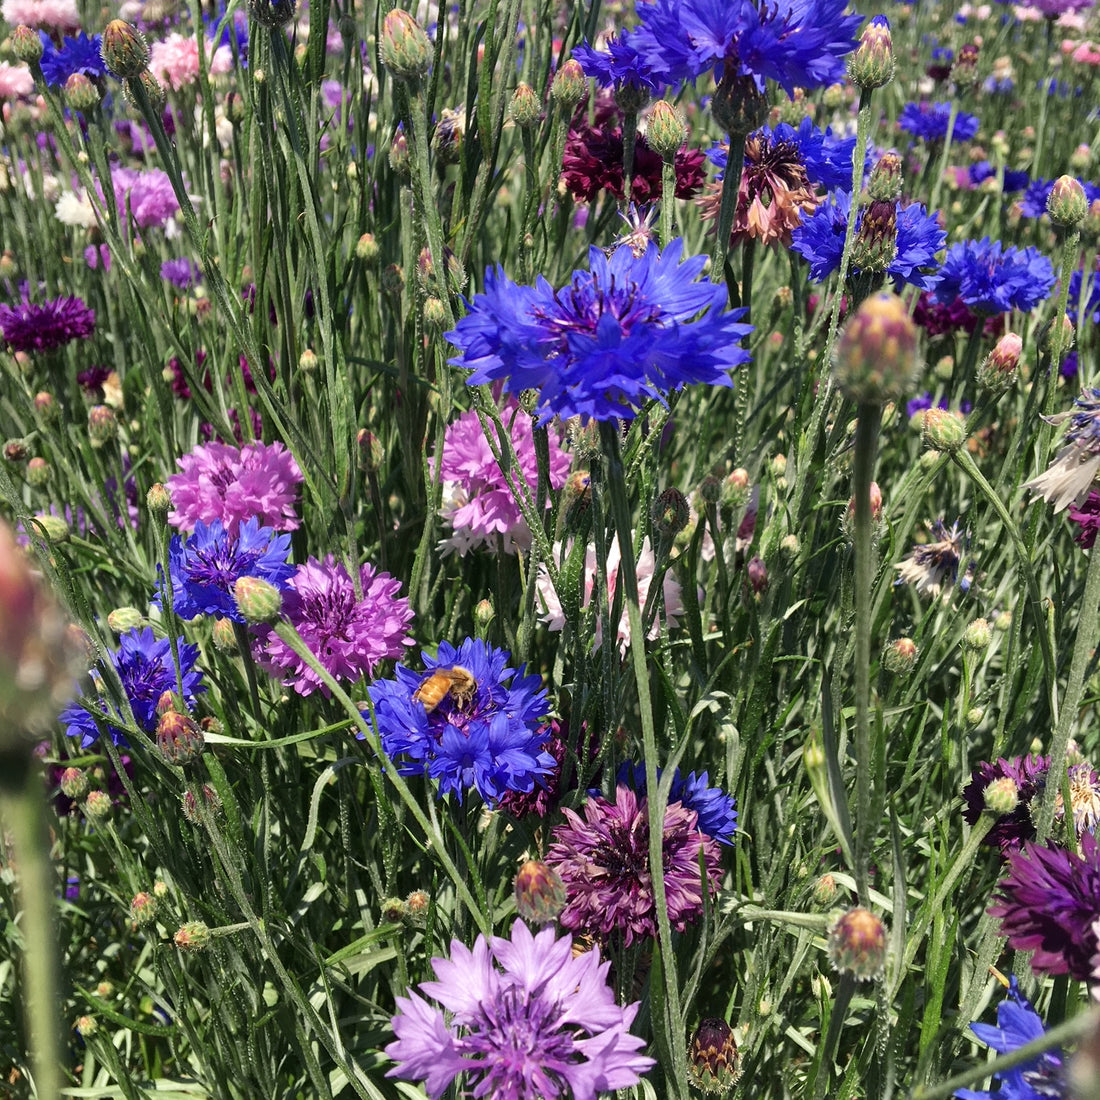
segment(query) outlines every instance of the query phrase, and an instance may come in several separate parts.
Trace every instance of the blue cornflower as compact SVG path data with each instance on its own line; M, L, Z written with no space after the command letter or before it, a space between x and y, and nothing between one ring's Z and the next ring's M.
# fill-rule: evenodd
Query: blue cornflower
M296 569L286 561L290 546L290 534L277 534L253 516L241 524L236 536L230 535L219 519L207 524L198 520L186 540L180 535L173 536L169 550L169 566L173 588L174 610L184 620L204 614L211 614L244 623L233 594L234 583L242 576L258 577L280 589L286 589ZM163 575L158 582L154 603L162 607L164 584Z
M738 818L734 798L719 788L710 788L708 772L689 773L685 779L677 767L668 796L668 803L680 802L684 807L698 814L697 829L723 844L732 844ZM645 796L647 785L644 765L626 761L619 767L616 777L616 785L627 784L641 797ZM659 779L663 769L658 768L657 774Z
M967 168L967 176L970 186L975 187L989 179L995 179L997 172L996 168L986 159L972 164ZM1002 191L1008 193L1023 190L1029 186L1029 177L1027 172L1006 169L1003 176Z
M935 276L927 270L936 266L936 255L946 243L946 233L941 229L935 216L929 214L922 204L915 203L897 210L896 254L886 270L899 291L905 283L928 290L935 284ZM792 248L809 263L811 278L820 283L840 267L851 201L848 192L836 192L817 208L792 234ZM857 216L857 229L866 209L864 205Z
M384 751L396 762L401 775L425 775L440 781L439 794L454 793L460 803L465 792L474 788L492 806L508 791L529 792L556 768L555 758L542 747L549 733L545 718L550 706L538 675L507 667L511 654L477 639L466 639L457 647L442 641L435 657L423 651L424 673L397 665L394 680L375 680L369 690Z
M954 244L948 251L938 277L931 288L935 301L946 305L959 298L975 312L990 315L1016 310L1028 312L1047 298L1056 280L1050 260L1034 247L1019 249L985 237L980 241L965 241Z
M572 57L579 62L586 76L595 78L601 87L619 89L624 87L645 92L651 96L660 96L666 84L653 69L646 58L639 54L633 43L633 38L629 31L608 37L603 51L594 49L586 42L572 50Z
M1061 1049L1056 1048L1042 1053L1033 1060L1006 1070L996 1072L993 1076L999 1087L994 1090L981 1091L960 1088L953 1094L961 1100L1047 1100L1067 1094ZM1006 998L997 1006L997 1026L975 1023L970 1027L980 1041L1001 1055L1005 1055L1041 1037L1047 1030L1040 1016L1019 991L1017 978L1013 975L1009 980Z
M951 104L947 102L910 102L903 107L898 119L898 127L927 142L942 140L946 138L950 116ZM953 142L970 141L976 134L979 127L979 118L966 112L959 111L956 115L952 136Z
M63 86L71 75L79 73L92 79L107 77L107 70L101 56L101 35L88 36L82 31L74 37L65 36L60 47L55 46L46 32L39 32L44 51L40 62L45 82L51 86Z
M150 627L132 629L121 636L118 650L109 656L118 675L138 726L151 736L155 732L158 719L156 711L158 700L165 691L178 692L178 685L169 638L156 639ZM206 691L202 672L195 667L200 650L180 637L177 641L185 702L189 707L195 703L197 695ZM61 713L60 720L69 736L81 737L81 746L86 749L99 738L99 728L82 701L76 701ZM114 725L107 725L115 745L128 744L123 731ZM93 705L98 709L113 709L105 695L95 697ZM92 676L98 681L102 680L101 674L93 669Z
M486 270L485 292L475 296L468 313L446 337L462 354L449 362L472 371L469 385L503 382L507 391L537 390L540 424L553 418L631 419L640 404L692 383L731 386L729 371L751 358L740 342L753 328L738 322L745 310L725 311L726 287L698 277L706 258L697 255L682 262L683 242L677 238L660 252L654 244L637 257L629 247L618 247L609 258L598 248L590 249L590 271L575 271L568 286L556 291L541 275L535 286L517 286L499 268Z
M1100 325L1100 261L1093 271L1089 276L1088 292L1082 300L1082 284L1085 272L1077 270L1071 274L1068 289L1067 314L1076 327L1078 323L1079 306L1083 309L1083 319Z
M201 270L193 261L185 257L162 261L160 272L161 278L182 290L192 289L201 278Z
M653 69L670 83L694 79L714 69L716 79L751 80L762 93L767 78L775 81L793 98L795 86L810 89L844 80L843 56L856 48L860 15L846 14L847 0L779 0L762 6L749 0L656 0L637 4L636 11L641 24L634 34L633 45Z

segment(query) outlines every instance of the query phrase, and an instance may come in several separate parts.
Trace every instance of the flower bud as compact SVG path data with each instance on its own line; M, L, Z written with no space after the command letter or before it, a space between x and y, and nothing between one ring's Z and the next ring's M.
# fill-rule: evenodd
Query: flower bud
M49 464L45 459L36 456L29 461L26 468L26 477L28 484L35 488L43 488L50 480L51 468Z
M659 535L665 538L673 538L686 527L690 517L690 509L687 499L679 489L672 487L661 492L654 501L650 513L651 523Z
M852 265L860 271L875 273L884 273L897 256L897 209L894 201L873 200L863 211L858 229L854 237L851 256Z
M21 439L13 439L4 443L2 450L3 456L6 461L13 463L21 463L25 461L29 452L26 442Z
M282 604L282 596L280 590L269 582L257 577L245 575L238 578L234 586L234 596L239 610L247 623L254 625L271 623L280 615Z
M68 105L72 109L85 114L93 110L100 105L101 100L99 91L87 76L78 72L70 75L66 81L64 87L65 98Z
M894 78L895 62L892 46L892 39L889 22L885 16L877 14L863 30L859 44L847 61L848 78L860 90L869 90L885 86Z
M984 618L977 618L968 624L963 633L962 644L964 648L976 651L981 651L989 647L992 635L992 631L989 622Z
M362 469L369 470L378 470L381 466L384 456L384 448L380 439L366 428L361 428L357 433L357 443L359 455L359 464Z
M132 921L139 926L144 926L153 922L156 918L157 900L152 894L142 891L134 896L130 905L130 916Z
M316 371L319 365L319 361L318 357L312 348L307 348L302 351L299 357L298 366L299 370L305 373L310 374Z
M484 598L475 605L474 612L475 621L482 627L487 627L495 616L495 610L490 599Z
M1018 373L1022 347L1022 338L1015 333L1010 332L1003 335L979 368L977 378L980 387L994 394L1001 393L1012 385Z
M516 125L524 129L534 127L539 123L542 106L533 88L525 82L520 82L516 87L512 97L511 106L511 116Z
M846 324L837 345L834 372L839 387L846 396L858 402L883 404L899 398L906 393L916 369L918 344L916 327L901 299L891 292L882 292L867 298Z
M28 26L20 24L14 29L10 37L10 43L12 54L18 61L28 65L40 62L44 51L41 39L37 31Z
M236 652L238 648L237 637L232 620L220 618L215 621L212 630L212 640L215 647L221 652L229 654Z
M168 710L160 717L156 731L156 742L161 755L167 762L179 766L185 766L199 757L204 749L204 738L200 726L188 715L175 710Z
M974 43L967 43L960 47L951 69L950 76L957 88L962 89L972 88L978 82L978 74L979 46Z
M446 309L441 299L433 295L426 298L423 305L425 325L437 331L442 330L447 322Z
M87 793L88 785L86 774L81 769L74 767L66 767L61 775L59 785L60 789L65 796L75 801L79 800Z
M870 201L883 201L895 203L901 193L903 185L901 157L893 150L884 153L872 169L867 186L867 196Z
M141 104L137 89L141 89L144 93L150 107L154 111L162 111L167 101L167 93L159 81L147 68L139 74L135 79L127 81L124 87L124 96L136 107L140 108Z
M887 934L885 926L880 918L864 908L856 907L839 916L830 929L827 938L827 952L834 969L840 974L849 974L861 982L881 977L885 964L887 944Z
M554 921L565 906L567 899L565 886L556 871L540 860L532 859L525 862L516 875L514 883L514 894L517 910L521 918L530 923L541 925Z
M88 793L83 806L85 816L92 821L102 821L107 817L112 808L112 802L110 796L101 790L93 790Z
M384 293L398 295L403 291L405 283L404 273L400 265L392 263L383 269L381 280L381 288Z
M145 616L137 607L125 606L113 610L107 614L107 625L112 632L120 635L141 626L145 620Z
M551 88L551 98L560 108L564 114L571 115L574 109L588 95L588 83L580 63L571 58L566 61L555 75Z
M883 653L883 666L889 672L896 674L908 674L915 666L919 656L919 650L911 638L903 637L892 641Z
M181 802L182 813L186 821L193 825L201 825L202 818L194 791L189 788L182 797ZM203 784L201 790L203 801L210 815L216 817L222 812L222 802L214 788L208 784Z
M367 266L372 266L377 260L380 253L380 248L373 234L364 232L360 237L355 247L355 256Z
M991 780L983 792L983 801L985 810L995 816L1002 816L1012 813L1017 807L1019 803L1019 788L1017 782L1010 776L1004 776Z
M925 410L922 419L922 437L926 445L936 450L950 453L962 446L966 438L965 420L961 414L955 411L933 407Z
M90 442L93 447L100 447L116 438L118 434L118 424L117 417L113 409L106 405L95 405L88 412L88 429Z
M431 62L431 43L422 27L407 11L397 8L388 11L384 19L380 44L380 54L383 65L398 79L417 79L427 72Z
M769 581L768 572L765 562L758 556L754 556L747 564L746 573L754 594L759 595L767 589Z
M408 920L415 924L422 924L427 917L431 899L427 891L421 889L410 892L405 901L407 916Z
M388 923L398 924L404 921L407 910L406 904L401 898L389 897L383 900L380 909L382 919Z
M1063 175L1054 181L1047 200L1047 211L1054 225L1068 228L1076 226L1083 222L1088 212L1089 204L1082 184L1076 179L1068 175Z
M741 1076L740 1058L730 1025L722 1019L708 1018L701 1021L692 1038L689 1049L688 1074L692 1083L703 1092L713 1094L729 1093Z
M173 937L174 944L180 949L186 951L200 951L207 947L211 939L210 928L202 921L193 921L183 924Z
M800 539L792 533L783 537L780 543L780 550L789 560L797 559L801 549Z
M120 80L137 79L149 64L150 52L144 37L136 27L121 19L113 19L104 29L101 41L101 53L102 59L108 70Z
M70 535L70 528L63 517L47 513L40 513L33 516L32 524L36 531L50 542L58 544L68 542Z
M78 1017L74 1023L74 1028L83 1039L91 1038L98 1030L98 1024L94 1016L86 1014Z
M828 873L819 877L813 888L812 898L816 907L827 910L833 903L838 895L838 887L834 876Z
M702 479L697 490L704 503L709 504L716 504L721 500L723 488L723 483L719 478L713 475L708 475Z
M671 103L662 99L655 103L650 114L646 134L646 140L649 146L667 162L673 160L686 140L686 127L679 113Z
M388 156L390 166L399 178L408 179L411 173L411 158L406 137L402 130L398 130L392 140Z
M39 391L34 398L34 406L36 411L47 424L54 421L60 413L60 409L52 394L46 391Z

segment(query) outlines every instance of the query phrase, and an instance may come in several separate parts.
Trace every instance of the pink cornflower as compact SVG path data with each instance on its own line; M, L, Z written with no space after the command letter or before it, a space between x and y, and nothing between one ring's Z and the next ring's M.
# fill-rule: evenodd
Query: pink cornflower
M9 26L13 27L24 24L33 28L59 33L69 33L77 31L81 26L80 17L74 0L4 0L0 7L0 15Z
M164 80L175 92L195 82L199 74L199 41L193 36L185 36L173 31L165 39L153 43L150 50L149 68L153 75ZM210 75L221 75L229 72L232 66L232 55L228 46L223 45L218 47L208 59L208 67Z
M561 631L565 624L565 616L557 593L544 566L540 565L537 587L542 607L542 618L551 631ZM638 554L636 566L640 606L645 608L657 563L647 535ZM667 627L675 626L683 610L680 584L669 570L664 574L662 591L664 608L663 617ZM606 565L607 585L607 606L613 604L621 559L617 536L609 547ZM584 593L582 607L589 607L597 574L595 546L589 546L586 554L584 574ZM617 627L617 638L621 652L625 653L630 644L631 634L627 612L624 608ZM560 563L564 563L572 549L555 544L555 556ZM651 640L659 636L661 616L658 612L647 635ZM602 625L598 616L595 626L594 650L602 644Z
M112 171L112 181L119 210L123 212L129 207L134 223L140 228L157 227L163 229L180 208L169 178L161 169L149 169L143 172L126 168L117 168Z
M503 547L508 554L529 548L531 541L530 531L486 438L476 412L472 410L462 414L447 427L438 472L444 487L441 514L452 526L452 535L439 544L444 555L456 551L461 555L478 547L496 548L498 536L503 536ZM522 474L533 494L538 474L531 419L515 401L508 401L502 410L502 422L508 427ZM565 483L571 460L569 455L561 449L561 434L552 425L548 431L551 489L560 489Z
M30 95L34 89L34 81L29 69L26 65L13 65L0 60L0 100L10 100Z
M370 676L380 660L400 657L413 642L406 631L413 615L407 599L398 596L400 581L366 563L360 567L360 598L345 567L329 554L322 562L312 557L298 568L283 596L283 613L327 672L337 680L354 681L363 675ZM329 691L317 674L282 640L272 632L257 639L257 660L301 696L308 695L319 689L328 697Z
M166 481L174 506L167 519L170 525L190 533L198 520L208 524L220 520L231 535L235 535L241 523L251 517L259 518L261 525L280 531L292 531L299 527L300 521L295 509L296 487L304 479L295 459L281 443L251 442L242 448L215 442L200 445L176 461L183 472L169 477Z

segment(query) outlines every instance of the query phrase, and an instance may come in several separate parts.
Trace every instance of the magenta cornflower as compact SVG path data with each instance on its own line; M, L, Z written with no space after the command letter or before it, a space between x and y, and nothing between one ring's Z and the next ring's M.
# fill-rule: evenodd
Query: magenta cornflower
M360 567L360 597L345 566L329 554L322 563L312 557L297 569L283 595L283 613L327 672L336 680L354 681L363 675L369 676L380 661L401 656L406 647L413 644L407 633L413 614L406 598L399 596L400 581L366 563ZM328 697L329 691L316 672L274 633L269 634L258 657L263 665L301 696L320 690Z
M437 1100L458 1077L464 1080L460 1095L508 1100L595 1100L597 1094L632 1087L654 1062L638 1050L645 1044L628 1030L638 1010L638 1002L619 1008L608 982L609 965L595 949L573 958L571 937L558 937L551 926L533 935L523 922L516 920L509 939L479 935L471 949L453 939L449 959L432 959L437 980L419 986L431 1001L414 992L396 999L398 1011L391 1021L396 1037L384 1050L397 1064L386 1076L422 1082L430 1098Z
M169 477L166 483L172 498L173 510L168 517L169 525L184 531L192 531L197 522L211 523L219 519L231 534L236 534L242 522L254 516L264 526L280 531L291 531L299 528L300 520L295 510L297 487L304 479L295 459L281 443L266 444L255 442L240 447L213 442L196 447L176 461L183 472Z
M85 339L93 333L95 325L95 312L78 297L66 296L36 304L25 298L15 306L0 304L0 334L13 352L34 352L51 351L77 339Z
M599 937L620 933L626 946L640 939L657 937L657 916L649 858L649 822L647 801L623 784L617 788L614 803L595 795L584 804L584 818L565 808L566 823L555 828L546 861L562 877L569 899L559 918L562 927ZM698 830L698 814L677 802L666 807L662 848L668 920L678 932L699 919L704 912L700 868L702 854L709 891L716 892L721 871L718 842Z

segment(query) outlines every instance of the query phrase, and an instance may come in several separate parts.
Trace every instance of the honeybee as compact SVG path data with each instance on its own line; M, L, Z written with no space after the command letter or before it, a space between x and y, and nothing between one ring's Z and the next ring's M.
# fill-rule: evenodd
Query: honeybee
M477 682L469 670L461 666L456 666L449 668L436 668L429 673L412 695L412 700L420 702L424 707L426 713L431 714L449 694L452 698L456 707L463 709L469 706L477 689Z

